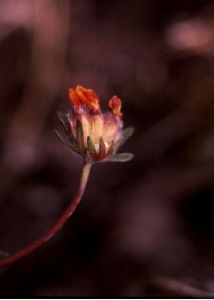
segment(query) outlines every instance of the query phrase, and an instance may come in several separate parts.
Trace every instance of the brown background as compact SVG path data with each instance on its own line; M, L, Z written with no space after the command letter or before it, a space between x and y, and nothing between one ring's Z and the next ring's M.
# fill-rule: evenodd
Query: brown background
M123 99L124 122L126 126L135 125L135 133L122 150L136 154L134 160L125 164L115 163L101 164L94 166L84 198L74 215L57 236L37 251L9 267L0 270L0 295L9 297L56 296L106 297L151 296L204 296L214 293L214 83L214 8L212 0L140 0L59 0L0 0L0 7L0 213L0 249L12 253L33 241L49 228L67 205L77 187L81 169L81 158L60 144L54 134L54 128L59 128L56 111L66 111L69 107L66 94L67 88L80 84L92 88L100 95L102 105L106 106L108 100L114 93Z

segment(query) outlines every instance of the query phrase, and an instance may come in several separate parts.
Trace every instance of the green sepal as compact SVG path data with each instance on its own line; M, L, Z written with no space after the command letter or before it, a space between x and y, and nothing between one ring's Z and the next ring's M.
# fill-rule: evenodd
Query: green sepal
M4 252L0 250L0 260L1 260L9 256L9 254Z
M128 139L129 138L131 137L134 132L134 127L127 127L127 128L123 130L122 135L122 137L120 141L119 146L123 145Z
M66 132L70 132L70 128L69 119L68 120L69 116L69 115L64 113L60 111L58 111L57 114L60 121L66 131Z
M87 138L87 147L90 154L95 155L96 155L96 149L94 144L91 138L90 137L89 135Z
M77 120L76 125L76 140L78 148L78 149L80 152L84 152L86 148L85 147L84 140L84 136L83 131L82 124L80 120Z
M131 160L134 156L132 153L118 153L120 154L115 154L111 156L108 160L108 161L117 162L126 162Z
M69 148L79 153L78 149L75 145L75 144L71 142L68 138L64 138L58 131L58 130L55 129L55 133L60 141L62 143L68 147Z
M58 138L61 142L62 143L66 145L68 145L67 142L61 135L58 131L59 130L54 129L56 130L54 130L56 135L57 135Z

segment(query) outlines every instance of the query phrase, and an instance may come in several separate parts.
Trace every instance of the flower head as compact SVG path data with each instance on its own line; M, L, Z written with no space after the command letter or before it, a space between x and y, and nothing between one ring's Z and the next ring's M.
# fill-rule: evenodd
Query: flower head
M118 148L133 132L133 128L128 128L123 131L122 112L121 114L122 101L117 96L113 96L108 103L110 110L109 112L102 113L99 101L99 98L92 89L87 89L80 85L77 85L75 89L69 88L68 92L72 113L64 115L66 114L59 113L59 117L64 127L66 134L66 140L62 138L58 131L57 134L66 145L82 155L86 160L96 162L109 160L116 161L124 161L132 159L132 154L127 153L119 154L115 154Z

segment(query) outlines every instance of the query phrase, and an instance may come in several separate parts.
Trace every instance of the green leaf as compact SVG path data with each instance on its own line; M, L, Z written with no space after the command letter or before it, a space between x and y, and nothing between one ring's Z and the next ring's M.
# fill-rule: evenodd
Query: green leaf
M108 161L117 162L124 162L129 161L135 156L131 153L118 153L120 154L115 154L111 156L108 160Z
M84 136L83 131L82 124L80 120L77 120L76 125L76 132L77 130L76 138L77 144L80 152L84 152L85 151Z
M119 146L123 145L127 140L134 132L134 127L128 127L122 132L122 136Z
M0 250L0 260L1 260L9 256L9 254L4 252Z

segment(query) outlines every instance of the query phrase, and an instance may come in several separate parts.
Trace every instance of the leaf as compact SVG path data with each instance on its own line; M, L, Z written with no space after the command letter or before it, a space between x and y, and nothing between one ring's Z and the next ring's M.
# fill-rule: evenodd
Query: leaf
M118 153L120 154L115 154L111 156L108 160L108 161L117 162L124 162L129 161L135 156L131 153Z
M122 132L122 136L119 146L123 145L127 140L134 132L134 127L128 127Z
M9 254L4 252L0 250L0 260L1 260L9 256Z
M83 131L82 124L80 120L77 120L76 125L76 139L78 147L80 152L84 152L85 151L84 136Z

